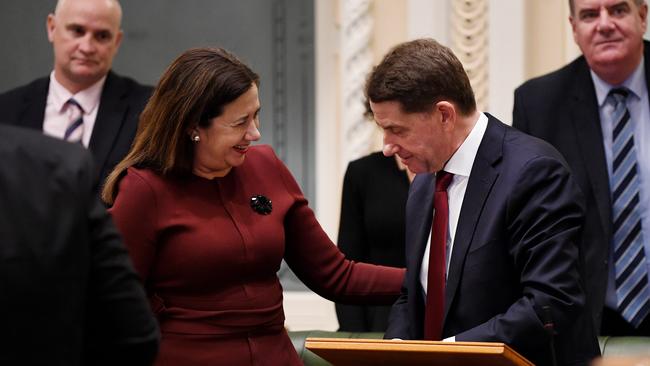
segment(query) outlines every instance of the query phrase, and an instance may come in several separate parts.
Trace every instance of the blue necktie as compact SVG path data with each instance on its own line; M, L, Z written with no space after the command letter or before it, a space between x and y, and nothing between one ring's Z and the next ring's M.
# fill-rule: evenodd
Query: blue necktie
M621 316L635 327L638 327L650 311L650 290L648 286L648 271L643 241L643 235L639 204L639 179L633 129L626 103L629 91L619 88L610 90L609 97L614 106L613 119L612 162L612 174L610 181L613 209L614 258L617 305Z
M69 125L68 125L64 134L64 140L72 142L81 142L83 134L83 110L77 101L71 98L66 102L68 108L72 109L71 117Z

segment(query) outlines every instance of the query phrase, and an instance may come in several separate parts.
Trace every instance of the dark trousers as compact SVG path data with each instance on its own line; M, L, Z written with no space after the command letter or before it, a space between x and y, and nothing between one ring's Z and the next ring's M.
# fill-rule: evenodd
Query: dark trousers
M601 335L610 336L650 336L650 316L646 317L639 327L635 329L633 326L626 321L615 311L605 307L603 311L603 317L601 327Z

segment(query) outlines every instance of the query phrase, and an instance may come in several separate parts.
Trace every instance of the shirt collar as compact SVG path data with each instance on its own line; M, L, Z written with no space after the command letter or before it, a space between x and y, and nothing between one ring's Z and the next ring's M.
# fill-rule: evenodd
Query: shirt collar
M632 74L620 85L610 85L602 79L592 70L590 70L591 76L595 87L598 105L602 108L611 89L617 87L624 87L630 90L632 96L633 94L635 98L640 99L645 89L645 77L644 58L642 57L641 61Z
M82 107L84 114L91 114L98 105L106 78L106 75L88 88L81 91L73 95L62 85L56 80L55 71L52 71L50 75L49 94L52 98L51 100L58 111L62 111L65 104L70 98L74 98L77 102Z
M448 161L443 169L445 171L457 175L469 177L479 147L487 127L488 118L485 114L481 112L476 123L469 134L461 145Z

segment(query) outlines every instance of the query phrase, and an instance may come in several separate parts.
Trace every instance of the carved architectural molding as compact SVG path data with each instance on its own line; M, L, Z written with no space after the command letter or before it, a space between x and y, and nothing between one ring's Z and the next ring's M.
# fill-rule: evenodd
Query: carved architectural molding
M488 0L451 0L451 16L450 43L451 47L464 66L474 91L479 110L486 110L489 100L489 27Z
M364 89L366 78L372 67L373 57L371 46L373 27L373 21L371 13L371 0L339 0L340 34L340 82L341 98L340 109L342 138L341 161L343 169L351 159L352 160L367 154L372 149L376 132L376 126L364 117L365 108L364 103Z

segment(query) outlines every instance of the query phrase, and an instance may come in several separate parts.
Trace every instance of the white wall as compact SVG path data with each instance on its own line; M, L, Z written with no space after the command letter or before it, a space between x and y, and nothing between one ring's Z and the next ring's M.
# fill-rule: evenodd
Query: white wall
M511 124L514 89L524 81L524 56L525 46L524 41L525 1L517 0L490 0L488 5L489 11L489 106L486 110L505 123Z

